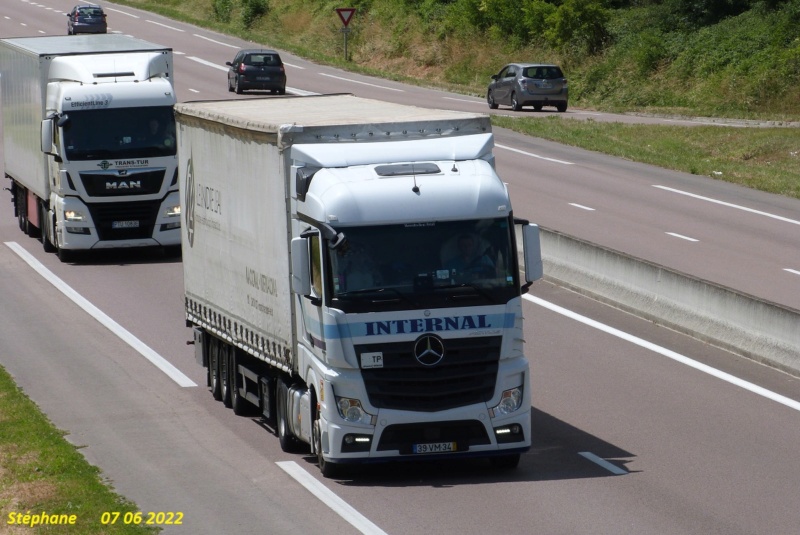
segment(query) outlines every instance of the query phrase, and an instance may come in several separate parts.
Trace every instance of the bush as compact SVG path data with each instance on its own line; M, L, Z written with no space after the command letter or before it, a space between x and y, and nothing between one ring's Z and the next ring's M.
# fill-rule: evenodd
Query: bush
M242 9L241 18L243 26L248 29L254 24L256 20L268 12L269 8L268 4L268 0L241 0L242 4Z
M212 8L214 17L217 21L221 22L226 23L230 22L231 18L231 14L233 7L232 0L213 0Z

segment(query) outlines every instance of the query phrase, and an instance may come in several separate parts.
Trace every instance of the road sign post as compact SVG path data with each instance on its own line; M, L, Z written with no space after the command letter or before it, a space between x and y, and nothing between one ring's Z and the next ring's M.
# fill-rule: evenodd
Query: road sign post
M343 24L342 32L344 37L344 57L345 61L348 61L347 43L347 37L350 30L348 26L357 8L336 8L336 11L339 17Z

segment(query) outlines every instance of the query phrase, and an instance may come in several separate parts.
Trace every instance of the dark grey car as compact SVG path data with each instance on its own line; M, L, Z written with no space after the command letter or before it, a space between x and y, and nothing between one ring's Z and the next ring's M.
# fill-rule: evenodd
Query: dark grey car
M65 15L68 17L67 29L68 35L73 35L81 33L107 33L107 24L106 15L103 10L99 5L91 4L80 4L73 7L71 11Z
M568 86L566 78L559 66L550 64L526 63L512 63L504 66L498 74L493 75L487 91L487 103L491 109L496 109L500 105L509 105L515 111L519 111L524 106L531 106L538 112L545 106L554 106L560 112L566 112L568 104Z
M245 90L255 89L268 90L274 93L285 94L286 82L286 76L284 66L278 53L274 50L246 49L238 52L233 61L225 63L230 67L228 71L228 90L240 94Z

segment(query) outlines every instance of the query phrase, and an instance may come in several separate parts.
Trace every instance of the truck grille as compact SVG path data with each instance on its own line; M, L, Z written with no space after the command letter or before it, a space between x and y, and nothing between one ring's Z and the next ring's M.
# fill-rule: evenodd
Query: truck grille
M489 401L494 393L502 338L498 337L477 338L444 340L444 358L435 366L425 367L417 361L413 352L415 342L361 345L355 347L360 362L362 353L381 352L383 359L383 368L361 369L370 403L378 408L432 412Z
M100 240L119 240L152 238L156 219L161 202L161 200L126 203L94 203L88 205L90 213L95 224Z
M94 197L106 197L128 195L141 195L158 193L161 189L164 180L165 169L136 172L131 171L126 175L120 175L116 173L81 173L80 178L89 196Z

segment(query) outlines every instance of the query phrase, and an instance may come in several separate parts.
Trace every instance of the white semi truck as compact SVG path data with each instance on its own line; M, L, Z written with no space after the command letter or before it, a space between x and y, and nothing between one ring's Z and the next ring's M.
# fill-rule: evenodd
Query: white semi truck
M212 395L240 414L257 408L273 426L284 450L309 447L327 478L347 464L393 460L486 456L499 467L515 467L531 443L531 400L529 366L523 348L522 294L542 273L538 227L514 217L506 186L495 172L491 125L488 116L405 106L343 95L181 103L175 107L178 128L179 180L184 203L182 232L186 323L192 328L196 360L205 367Z
M180 197L178 191L173 106L175 102L172 49L120 34L96 35L27 37L0 39L0 89L2 104L5 176L11 180L12 198L21 229L31 236L40 236L46 251L56 251L63 262L76 251L105 248L159 246L177 253L180 249Z

